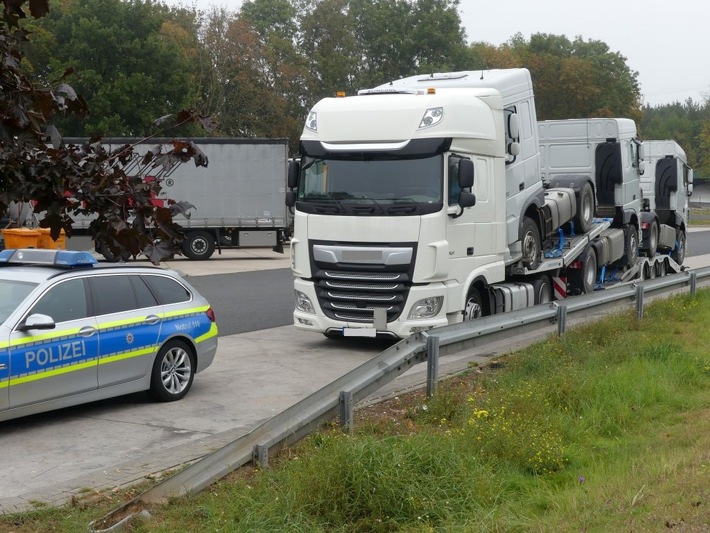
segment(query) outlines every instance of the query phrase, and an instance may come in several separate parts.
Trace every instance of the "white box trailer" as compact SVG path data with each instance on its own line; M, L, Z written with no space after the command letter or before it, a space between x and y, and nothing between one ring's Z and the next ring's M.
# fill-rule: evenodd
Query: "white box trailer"
M289 237L289 215L283 199L286 188L288 160L288 139L209 138L191 138L192 142L208 157L208 167L197 167L191 162L181 164L162 181L162 190L156 201L163 202L170 200L187 202L193 205L185 214L177 214L173 220L185 230L182 252L191 259L202 260L210 258L216 249L242 247L272 247L274 251L283 253L283 244ZM169 144L173 139L153 138L137 146L137 152L142 153L160 144ZM88 217L75 217L74 233L78 235L85 233L92 219ZM102 141L111 148L138 141L130 138L107 138ZM97 252L110 255L108 250L97 242ZM80 143L86 139L66 139L71 143Z

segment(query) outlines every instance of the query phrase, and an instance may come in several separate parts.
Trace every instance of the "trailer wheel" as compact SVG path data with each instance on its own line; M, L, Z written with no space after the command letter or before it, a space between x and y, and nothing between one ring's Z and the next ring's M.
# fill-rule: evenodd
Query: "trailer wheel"
M469 321L481 318L484 314L483 300L479 291L477 288L472 286L469 290L466 300L463 318L464 321Z
M523 217L523 231L522 244L523 262L529 269L534 270L541 264L541 239L539 229L533 220L528 217Z
M686 253L686 234L682 229L678 229L676 235L676 245L674 249L671 253L672 258L678 265L682 265L684 261Z
M639 255L639 242L638 229L633 224L629 224L624 229L625 244L624 249L624 256L622 259L623 265L631 267L637 262Z
M659 231L658 226L655 219L651 224L647 239L646 255L649 257L653 257L656 255L658 244L658 239Z
M643 267L643 279L654 279L656 276L655 269L655 265L650 263L645 263Z
M594 291L597 272L597 258L593 247L588 246L579 259L582 265L580 269L573 269L569 271L568 278L575 293L587 294Z
M552 289L550 279L546 274L532 281L532 283L534 290L534 301L535 305L549 303L552 297Z
M666 275L667 271L666 261L664 260L660 260L656 262L655 267L655 271L656 277L662 277Z
M577 214L573 221L579 233L584 233L588 231L592 228L594 216L594 195L592 187L589 182L585 182L581 189L577 198Z
M213 236L207 231L200 230L187 233L181 247L184 254L189 258L195 260L207 260L213 255L215 248L215 242Z

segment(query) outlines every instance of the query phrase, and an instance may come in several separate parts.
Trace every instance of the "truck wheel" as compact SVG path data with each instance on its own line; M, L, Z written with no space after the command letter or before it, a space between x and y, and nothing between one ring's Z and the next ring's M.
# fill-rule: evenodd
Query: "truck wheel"
M476 287L470 287L466 300L463 319L465 321L471 321L482 317L484 308L482 298L480 293Z
M215 248L215 242L213 237L209 232L200 230L202 231L192 231L187 234L182 244L182 252L189 258L195 260L207 260L213 255Z
M678 229L676 235L676 245L674 249L671 253L672 258L678 265L682 265L684 261L686 253L686 234L682 229Z
M535 305L546 303L549 303L551 300L551 286L550 277L544 275L532 281L533 289L534 287L534 301Z
M584 233L588 231L592 228L594 217L594 196L592 187L589 182L585 182L581 189L577 198L577 214L574 220L575 227L578 233Z
M655 220L651 223L647 239L646 255L649 257L653 257L656 255L658 244L658 237L659 231L658 226Z
M655 269L654 267L656 277L661 277L665 276L667 272L666 261L664 260L660 260L655 263Z
M588 246L580 258L581 265L581 269L573 269L569 270L568 278L575 293L586 294L590 293L594 291L597 273L597 261L596 254L593 247Z
M528 217L523 217L523 230L522 245L523 261L524 265L531 270L537 269L541 262L541 239L539 229L533 220Z
M639 256L639 241L638 230L635 225L629 224L624 229L625 244L624 249L624 256L622 259L622 264L626 266L631 267L636 264Z
M111 250L109 246L103 241L96 242L95 248L96 252L103 256L107 262L124 262L130 260L130 254L127 252L123 252L119 255L115 255Z

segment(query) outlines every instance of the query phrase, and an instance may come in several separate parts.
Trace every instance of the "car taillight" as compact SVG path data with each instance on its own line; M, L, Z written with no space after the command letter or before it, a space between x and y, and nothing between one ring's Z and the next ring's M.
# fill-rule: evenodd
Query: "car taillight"
M206 312L206 314L211 322L215 322L216 320L215 314L212 308L210 307Z

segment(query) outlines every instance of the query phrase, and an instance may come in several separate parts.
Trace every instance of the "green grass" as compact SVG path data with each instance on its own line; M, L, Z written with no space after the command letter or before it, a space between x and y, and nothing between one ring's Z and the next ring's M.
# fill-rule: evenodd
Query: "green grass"
M696 297L676 297L649 305L641 322L631 311L571 330L562 338L553 337L499 360L495 368L481 368L440 384L436 396L428 400L420 394L398 398L377 409L378 415L359 412L352 436L329 427L289 449L266 470L243 469L195 496L150 509L153 519L132 525L132 532L393 532L662 531L682 526L682 531L704 531L710 521L710 358L710 291L699 291ZM121 494L112 499L0 518L0 531L79 531L120 504Z

